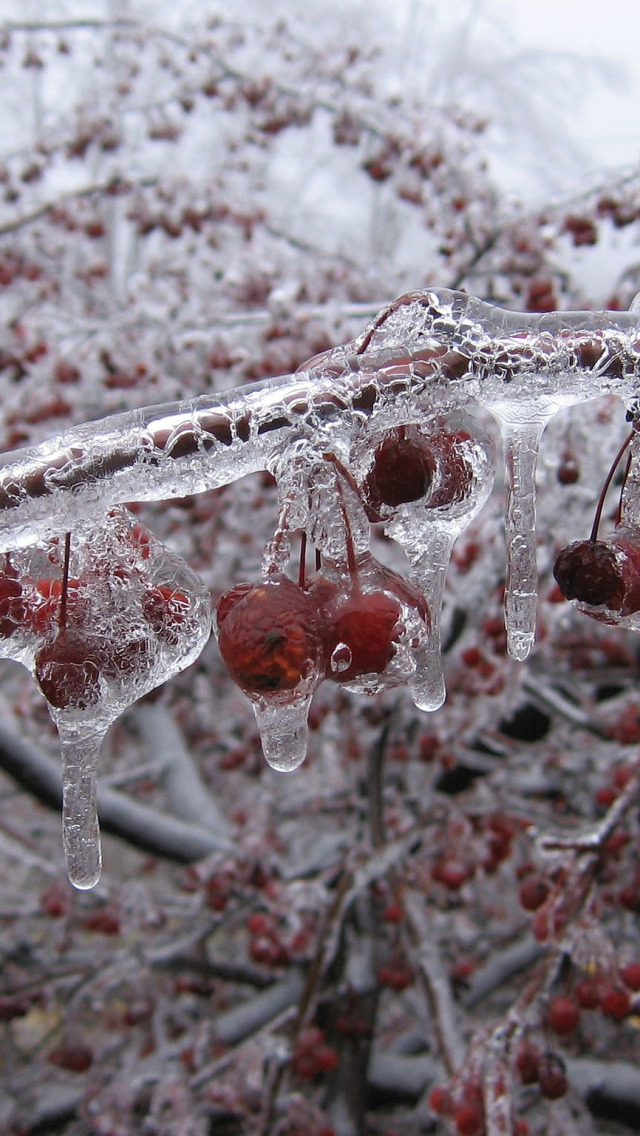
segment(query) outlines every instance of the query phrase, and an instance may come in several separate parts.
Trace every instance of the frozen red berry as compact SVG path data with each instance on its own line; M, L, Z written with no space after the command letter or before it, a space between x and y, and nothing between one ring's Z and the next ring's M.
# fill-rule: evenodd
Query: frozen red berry
M425 496L431 486L436 464L432 450L422 431L416 426L407 425L395 428L389 431L374 452L372 467L364 480L363 493L368 515L373 520L379 520L381 506L397 507L402 504L417 500Z
M599 984L598 990L600 1007L604 1014L616 1021L621 1021L628 1016L631 1010L631 999L627 990L609 981L604 981Z
M607 543L597 540L574 541L557 555L553 570L555 579L565 599L574 600L594 606L606 606L612 610L618 610L622 604L624 596L624 588L620 562L613 548Z
M22 584L17 578L5 570L0 576L0 638L10 638L24 622L26 609L24 600Z
M520 888L519 893L520 902L523 908L527 911L535 911L543 905L549 894L549 886L545 879L539 875L535 875L524 881Z
M35 676L42 692L50 705L61 710L83 710L99 701L101 690L101 673L99 655L80 634L62 630L56 638L40 648L35 657Z
M635 962L631 961L623 965L620 969L620 976L625 985L629 989L635 992L640 990L640 962Z
M547 1012L547 1024L551 1030L561 1037L565 1037L573 1033L579 1023L580 1011L577 1002L571 997L567 995L558 995L550 1001Z
M328 615L327 654L329 661L328 676L339 682L346 682L368 674L383 674L398 648L395 630L401 611L399 602L384 591L376 591L353 594L340 604Z
M191 605L188 597L178 590L168 585L157 585L146 590L142 599L143 612L155 635L160 641L175 645L178 641L180 628L188 617Z
M218 642L221 655L231 675L245 693L255 695L293 690L320 670L323 655L324 643L316 604L308 594L286 577L278 577L249 587L231 601L229 592L222 597L218 606Z
M564 1096L569 1088L564 1063L560 1057L551 1053L546 1053L541 1056L538 1063L538 1079L542 1095L549 1100L557 1100Z

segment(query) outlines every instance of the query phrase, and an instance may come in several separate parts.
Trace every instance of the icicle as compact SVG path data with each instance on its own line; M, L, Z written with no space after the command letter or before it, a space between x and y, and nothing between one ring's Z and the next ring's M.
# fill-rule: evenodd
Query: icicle
M305 759L308 739L308 717L313 691L303 696L299 696L287 703L269 701L264 698L253 702L253 706L264 755L270 767L279 772L290 772L298 768Z
M387 526L387 533L403 546L411 565L411 576L424 596L429 609L430 621L426 636L413 652L415 671L408 683L415 706L424 711L436 711L444 702L446 696L441 647L441 613L447 569L455 541L466 526L466 521L435 521L425 527L423 532L412 539L406 534L406 526L399 520Z
M63 803L62 814L63 844L69 878L74 887L80 890L90 889L97 884L101 873L101 852L97 805L97 788L98 758L103 734L90 732L86 735L60 722L58 724L61 750Z
M493 403L490 407L500 426L504 450L506 486L505 521L507 548L507 568L505 594L505 619L509 654L519 662L526 659L534 643L537 608L536 517L535 485L537 458L542 435L547 424L559 408L558 402L546 401L533 404L526 402L521 406L509 403Z
M425 597L429 609L430 619L426 635L417 639L413 652L414 672L408 682L412 696L418 709L433 711L442 705L446 695L441 654L441 613L447 569L455 542L479 512L490 495L493 484L494 450L491 440L480 423L466 416L438 426L440 436L434 434L434 453L438 454L437 446L447 437L456 439L454 450L448 453L448 461L442 461L442 470L437 475L433 490L422 500L402 505L385 526L385 532L403 548L410 562L412 579ZM451 452L457 455L456 460L451 461Z

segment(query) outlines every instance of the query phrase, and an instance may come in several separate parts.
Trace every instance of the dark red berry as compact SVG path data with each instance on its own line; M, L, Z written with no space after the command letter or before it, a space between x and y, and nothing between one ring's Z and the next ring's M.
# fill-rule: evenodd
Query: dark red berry
M627 990L610 982L601 982L598 987L599 1005L604 1014L616 1021L620 1021L627 1017L631 1010L631 999Z
M546 900L549 894L549 886L543 877L535 875L524 881L520 888L519 895L521 905L527 911L536 911Z
M437 1085L431 1091L429 1095L429 1105L433 1112L439 1115L449 1115L452 1109L452 1100L450 1091L444 1085Z
M432 483L436 462L428 442L417 426L401 426L389 431L374 453L373 463L363 485L363 494L369 517L373 520L379 520L381 506L397 507L402 504L420 499L426 495Z
M561 551L556 558L553 571L557 583L565 599L574 600L594 606L606 606L612 610L619 610L624 597L624 587L622 577L620 560L610 545L601 541L586 540L574 542Z
M568 1083L566 1075L564 1062L556 1054L548 1053L541 1056L538 1063L538 1079L542 1095L549 1100L556 1100L565 1095L568 1089Z
M461 1107L454 1115L454 1120L459 1136L479 1136L484 1130L484 1111L479 1105L469 1104Z
M244 692L251 695L293 690L320 668L323 654L323 639L316 605L310 596L285 576L248 586L241 595L226 593L218 604L218 642L221 655L231 675Z
M598 985L595 979L585 977L577 982L574 988L574 995L579 1005L584 1009L594 1009L598 1007L599 1001Z
M575 1030L579 1022L580 1012L576 1002L571 996L559 995L551 1000L547 1013L547 1023L550 1029L561 1037L567 1036Z
M188 617L191 605L188 597L176 589L168 585L158 585L148 589L144 594L142 600L143 612L153 631L160 641L175 645L179 639L179 628Z
M519 1047L516 1058L516 1068L523 1084L527 1085L537 1082L538 1078L538 1070L540 1058L540 1052L529 1040L523 1040Z
M24 602L22 585L17 578L5 572L0 577L0 638L10 638L24 622L26 607Z
M346 682L368 674L383 674L396 651L397 641L394 635L401 611L399 602L383 591L353 594L328 614L327 656L330 661L327 676L339 682ZM341 659L341 651L344 647L344 655Z
M620 976L627 988L635 992L640 990L640 962L630 962L623 965L620 970Z
M80 635L63 630L54 640L44 645L37 653L35 659L35 676L42 692L50 705L58 709L82 710L97 703L100 697L100 661L97 654Z
M80 1042L65 1040L49 1052L47 1059L50 1063L72 1072L80 1073L85 1072L90 1068L93 1062L93 1052L90 1047Z
M437 481L428 499L429 507L433 508L447 506L464 501L468 497L474 477L473 467L469 459L468 447L471 437L466 431L459 430L450 433L443 432L437 436L437 443L434 447L438 462Z

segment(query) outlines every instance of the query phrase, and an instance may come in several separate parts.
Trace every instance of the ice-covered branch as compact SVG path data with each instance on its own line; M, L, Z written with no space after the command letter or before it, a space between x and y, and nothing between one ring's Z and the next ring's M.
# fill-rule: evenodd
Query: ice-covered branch
M167 498L205 491L266 467L286 443L301 436L347 441L363 423L413 422L448 409L480 402L502 416L510 407L510 421L534 417L606 392L616 393L630 406L640 391L640 321L636 313L556 313L537 317L504 311L458 292L434 290L409 294L383 310L361 337L310 361L303 371L222 395L128 412L77 427L36 447L7 454L0 463L0 549L9 550L72 527L77 520L122 501Z

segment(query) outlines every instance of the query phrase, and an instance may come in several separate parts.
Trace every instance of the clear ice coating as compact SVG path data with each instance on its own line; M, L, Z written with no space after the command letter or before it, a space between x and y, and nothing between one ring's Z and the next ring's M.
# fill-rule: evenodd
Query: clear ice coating
M70 879L77 888L93 887L100 875L100 848L96 801L98 751L107 729L128 706L197 659L212 630L209 592L188 565L138 522L126 508L112 509L100 523L78 523L68 541L70 555L67 565L64 541L41 542L5 557L4 576L12 585L11 606L0 624L0 653L28 667L48 702L50 713L58 728L62 753L63 841Z
M62 812L63 846L69 879L73 886L80 890L86 890L95 886L100 879L102 860L97 805L98 759L103 733L93 733L83 736L81 731L70 728L64 723L59 723L59 735L61 752L63 797Z
M640 311L635 300L630 312L523 314L505 311L460 292L430 289L403 295L383 309L357 339L309 360L299 372L214 396L127 412L74 428L38 446L0 457L0 552L6 552L0 625L2 652L28 666L47 695L61 734L70 737L80 716L89 722L97 738L127 705L197 657L210 631L208 599L192 572L151 537L137 549L133 521L120 506L130 500L158 500L215 489L251 472L274 468L283 483L296 468L303 481L315 461L308 505L289 491L289 529L302 529L322 553L337 578L344 577L345 537L338 510L326 506L338 490L351 523L354 555L366 557L368 528L348 486L336 478L335 457L358 479L365 441L404 424L430 425L479 406L495 414L503 435L506 462L508 570L506 612L509 651L523 660L534 642L536 596L535 533L535 465L542 429L556 409L611 392L633 410L640 397ZM428 496L384 517L389 534L406 548L415 581L426 595L430 618L416 621L411 603L401 604L396 657L383 682L407 681L420 708L435 709L444 696L439 643L442 590L453 541L481 506L489 491L494 460L485 442L471 431L473 477L459 508ZM72 758L72 745L64 761L70 779L66 794L69 858L78 860L77 878L89 879L97 870L95 819L88 754ZM51 564L52 541L72 533L68 634L91 631L91 650L83 672L69 685L56 657L56 593ZM305 699L294 710L287 706L279 717L260 712L270 758L291 769L300 759L306 727ZM633 498L638 479L635 453L624 503L626 527L638 528ZM288 535L284 530L267 557L276 567L288 557ZM357 676L355 687L370 688L371 676ZM38 653L46 647L55 653L45 664ZM338 655L335 674L337 679L347 656Z
M279 772L292 772L301 765L306 756L308 737L308 716L313 694L312 690L285 702L261 699L252 703L264 755L270 767Z
M536 471L539 448L545 427L560 407L556 401L546 401L533 405L527 402L523 406L493 402L491 409L500 426L504 450L506 495L505 512L505 524L507 551L507 567L504 604L508 652L515 660L524 661L532 649L535 637L538 577L536 555Z

